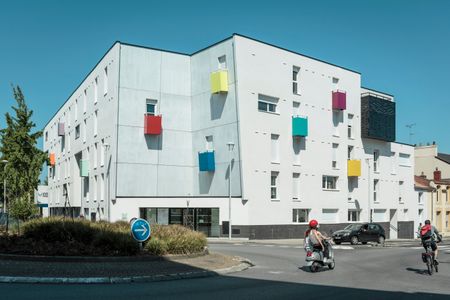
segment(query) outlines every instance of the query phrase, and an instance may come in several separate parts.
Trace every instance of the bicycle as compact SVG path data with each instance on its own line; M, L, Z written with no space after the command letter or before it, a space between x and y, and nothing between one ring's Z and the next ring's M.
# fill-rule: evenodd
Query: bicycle
M435 270L437 274L438 272L438 266L436 263L435 259L434 252L431 247L431 240L427 241L423 241L423 243L426 248L426 252L424 253L422 253L422 259L425 264L426 262L428 274L431 275L432 275Z

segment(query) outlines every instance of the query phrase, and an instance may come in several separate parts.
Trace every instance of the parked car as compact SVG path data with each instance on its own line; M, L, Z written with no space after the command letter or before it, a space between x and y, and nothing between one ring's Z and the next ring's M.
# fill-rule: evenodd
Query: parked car
M332 238L335 244L340 244L343 242L349 242L354 245L358 244L360 242L364 244L368 242L376 242L384 245L385 237L385 231L382 226L376 223L364 223L362 224L351 224L347 226L342 230L337 231L332 234Z

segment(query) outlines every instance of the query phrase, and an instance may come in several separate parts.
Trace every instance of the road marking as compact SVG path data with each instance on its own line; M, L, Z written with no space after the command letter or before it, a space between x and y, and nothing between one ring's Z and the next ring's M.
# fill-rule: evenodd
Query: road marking
M264 245L262 246L270 247L274 247L276 245Z
M355 247L347 246L339 246L335 245L337 246L333 246L333 249L348 250L353 250L354 248Z
M285 272L281 271L268 271L268 273L273 274L281 274Z
M292 246L283 245L278 247L282 248L289 248Z
M240 243L236 243L232 245L238 246L242 246L244 244Z

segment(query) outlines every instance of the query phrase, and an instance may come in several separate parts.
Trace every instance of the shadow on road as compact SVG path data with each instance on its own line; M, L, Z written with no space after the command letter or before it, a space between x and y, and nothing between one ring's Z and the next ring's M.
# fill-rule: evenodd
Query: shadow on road
M405 269L408 271L415 272L417 274L424 275L428 275L428 271L424 269L418 269L409 267Z

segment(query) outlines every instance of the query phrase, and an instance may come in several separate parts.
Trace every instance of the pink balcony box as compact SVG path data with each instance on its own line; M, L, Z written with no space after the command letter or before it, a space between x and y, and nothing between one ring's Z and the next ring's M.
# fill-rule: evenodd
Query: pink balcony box
M332 108L335 110L345 110L346 108L346 92L337 90L332 92Z

